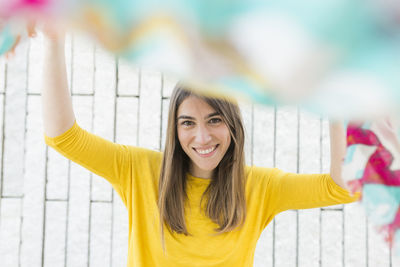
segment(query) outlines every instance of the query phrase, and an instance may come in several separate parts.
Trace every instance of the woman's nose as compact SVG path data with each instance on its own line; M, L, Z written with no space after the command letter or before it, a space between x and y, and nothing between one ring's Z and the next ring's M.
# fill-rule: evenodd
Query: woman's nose
M204 126L199 126L196 132L196 136L195 139L197 143L202 144L207 144L210 140L211 142L211 136L210 132L208 128Z

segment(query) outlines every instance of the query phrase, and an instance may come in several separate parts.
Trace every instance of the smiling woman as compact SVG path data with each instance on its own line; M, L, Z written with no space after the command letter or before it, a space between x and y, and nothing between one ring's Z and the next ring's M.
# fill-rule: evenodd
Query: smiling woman
M181 200L186 198L187 173L199 178L211 179L210 185L201 197L209 195L209 200L207 204L206 213L211 220L219 225L218 232L222 233L230 231L243 222L246 212L244 190L244 130L239 108L236 104L224 99L213 98L197 95L178 84L171 97L166 143L160 179L159 188L160 195L159 200L160 215L174 232L188 234L184 218L184 208ZM178 183L178 187L174 188L170 185ZM174 213L176 216L171 216L167 213Z
M248 267L253 266L255 248L261 233L277 214L285 210L311 208L353 202L358 198L336 184L329 174L303 174L287 173L277 169L246 166L244 158L244 145L245 139L242 119L238 105L225 99L202 96L179 83L174 89L170 101L165 147L164 151L156 151L139 147L113 143L82 129L76 122L68 87L64 55L64 38L46 38L45 47L44 81L42 91L45 142L66 157L104 178L113 186L127 208L129 221L128 267L152 266L169 267L203 266L216 267Z

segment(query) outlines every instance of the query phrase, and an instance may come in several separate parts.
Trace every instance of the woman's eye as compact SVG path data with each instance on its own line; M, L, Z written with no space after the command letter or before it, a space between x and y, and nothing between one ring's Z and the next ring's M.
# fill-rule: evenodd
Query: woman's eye
M184 121L180 124L185 126L189 126L193 125L193 122L192 121Z
M212 124L216 124L221 122L223 121L219 118L212 118L212 120L211 118L209 122Z

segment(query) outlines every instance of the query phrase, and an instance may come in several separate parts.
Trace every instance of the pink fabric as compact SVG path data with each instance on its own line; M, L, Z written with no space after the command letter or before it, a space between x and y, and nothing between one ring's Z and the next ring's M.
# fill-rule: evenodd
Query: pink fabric
M357 152L347 153L352 155L349 161L359 164L358 168L364 172L359 179L354 179L354 173L349 172L345 163L343 167L343 177L353 177L353 179L348 180L347 184L352 192L362 192L364 185L369 184L385 185L389 194L399 203L400 201L399 190L389 190L389 188L400 188L400 169L394 169L393 164L394 160L400 157L400 145L399 138L396 134L396 129L389 119L373 122L368 129L363 128L363 123L349 123L347 129L347 148L358 149ZM380 230L385 233L385 239L392 248L396 231L400 231L400 205L393 220L393 221L380 227ZM380 195L374 194L370 194L367 202L376 203L377 207L390 203L381 203L382 199ZM372 154L362 154L367 150L362 150L360 146L376 147ZM365 166L361 166L365 161L361 157L368 157Z

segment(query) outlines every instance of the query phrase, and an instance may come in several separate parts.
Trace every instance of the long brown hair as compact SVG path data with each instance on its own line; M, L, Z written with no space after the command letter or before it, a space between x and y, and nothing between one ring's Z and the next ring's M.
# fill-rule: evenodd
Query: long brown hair
M186 190L187 176L190 164L190 159L183 150L178 139L177 130L177 111L182 102L188 97L193 95L203 100L221 115L222 119L227 126L231 136L231 142L229 147L221 161L214 171L209 185L203 194L201 200L202 202L205 196L208 200L205 212L208 217L220 227L214 230L219 234L231 231L235 228L243 224L246 216L245 185L245 179L244 168L245 164L244 153L244 130L240 110L237 104L222 98L212 98L200 95L186 89L182 84L178 83L173 92L170 99L165 148L159 182L158 206L160 214L160 229L163 249L165 253L164 226L164 222L170 231L186 235L190 235L187 230L184 213L184 201L188 199Z

